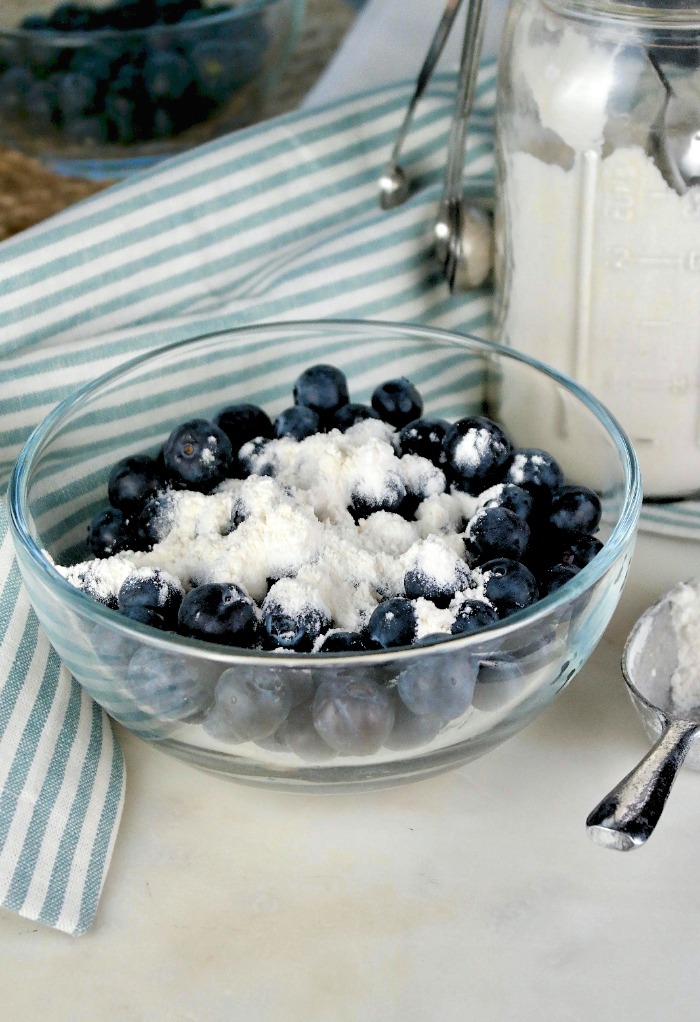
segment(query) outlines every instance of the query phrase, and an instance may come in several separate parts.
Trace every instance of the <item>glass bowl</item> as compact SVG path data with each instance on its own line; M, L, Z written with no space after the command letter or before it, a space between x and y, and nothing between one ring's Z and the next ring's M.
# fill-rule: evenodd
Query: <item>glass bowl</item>
M113 179L260 119L269 89L286 65L303 16L304 0L90 0L79 4L61 4L56 0L12 0L0 10L0 143L39 159L58 172L100 179Z
M109 373L58 406L31 435L16 464L10 486L11 524L20 567L32 605L59 655L84 689L122 725L164 751L199 767L261 786L320 791L378 787L428 776L485 754L531 721L576 674L600 638L616 606L628 570L640 509L640 482L636 460L627 438L602 406L582 388L542 364L490 342L417 326L367 322L316 321L250 326L175 343ZM516 445L545 448L558 460L568 479L595 488L603 502L602 550L562 588L501 622L469 635L395 649L335 654L236 650L160 631L127 619L74 588L54 567L86 559L86 524L105 503L109 469L126 455L158 449L175 424L196 416L208 418L234 402L256 402L274 416L291 404L291 385L303 368L329 362L346 372L352 401L368 401L376 385L389 377L406 376L421 390L426 414L453 420L472 413L485 414L504 425ZM396 722L380 747L337 756L321 743L311 721L311 699L328 679L379 686ZM222 674L236 685L251 683L293 692L294 709L275 731L245 742L216 738L202 723ZM431 717L408 713L400 693L412 685L463 684L474 681L467 707L437 730ZM148 682L155 673L166 687L155 700Z

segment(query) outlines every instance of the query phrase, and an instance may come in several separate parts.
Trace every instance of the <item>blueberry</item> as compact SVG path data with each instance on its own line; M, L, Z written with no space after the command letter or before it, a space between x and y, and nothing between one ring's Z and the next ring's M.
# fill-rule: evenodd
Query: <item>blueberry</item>
M0 114L8 119L15 118L21 115L24 109L25 97L34 84L33 76L23 67L17 66L4 71L0 76Z
M167 572L157 568L140 568L126 577L119 590L118 597L118 608L121 613L132 619L161 629L175 631L177 627L178 613L184 594L179 580Z
M401 428L398 435L399 450L401 455L413 454L427 459L437 466L443 462L443 443L449 424L443 420L426 418L417 418Z
M214 701L203 722L203 727L211 736L222 741L237 743L263 739L273 734L287 717L292 707L292 694L290 686L280 672L266 673L258 667L239 666L227 669L220 676L215 686Z
M76 118L92 111L93 106L97 97L98 85L94 77L79 71L68 71L60 76L57 85L57 104L64 119L71 119Z
M146 28L154 24L157 19L157 9L155 0L114 0L104 11L105 22L111 27L123 31L128 31Z
M229 534L234 531L245 521L250 517L250 512L244 500L239 496L232 504L229 527L226 534Z
M484 580L484 591L486 598L495 608L501 619L535 602L539 597L539 590L535 577L523 563L503 557L484 562L479 568Z
M440 608L447 608L457 591L467 588L470 583L470 572L466 563L456 558L452 559L446 550L444 559L431 570L429 563L410 568L404 575L404 595L411 601L422 597L430 601Z
M547 568L539 580L539 588L541 597L547 596L560 588L581 570L574 565L560 564L556 564Z
M427 744L435 738L446 724L445 719L439 715L412 713L400 698L395 700L395 717L393 729L384 744L386 748L397 751Z
M109 82L109 86L104 99L104 115L109 125L110 135L114 141L124 144L129 144L149 137L152 102L145 85L140 66L140 58L136 54L129 62L121 63Z
M473 564L497 557L506 557L516 560L521 559L527 547L530 535L530 528L525 520L503 506L481 508L469 521L465 534L465 546Z
M379 511L397 512L401 509L406 497L406 488L399 473L389 471L378 483L371 473L357 483L351 495L351 500L348 509L356 520L364 518Z
M371 645L375 647L388 648L409 645L415 640L417 623L415 611L412 603L407 599L400 597L396 597L384 601L376 606L369 619L367 626L367 632Z
M284 600L276 595L274 589L269 592L262 605L262 622L266 637L273 649L279 647L305 653L311 650L316 640L331 624L327 614L320 608L309 604L299 605L296 600L292 606L286 606Z
M401 470L407 493L407 500L405 506L401 508L401 513L410 520L422 501L428 498L445 492L446 486L446 477L442 469L428 459L415 455L406 455L401 457Z
M321 420L328 420L340 408L349 402L349 394L347 380L344 373L339 369L329 364L318 364L308 368L298 376L293 386L294 404L307 407L315 411Z
M365 651L369 648L363 634L359 632L348 631L344 630L335 630L328 633L324 638L318 651L326 653L360 652Z
M163 450L164 464L169 476L176 484L189 489L207 493L212 491L227 475L233 461L233 453L230 441L224 432L210 421L203 419L192 419L175 428L167 439Z
M274 473L271 465L265 463L265 450L269 443L269 439L265 437L257 437L243 445L239 450L234 460L232 471L239 477L245 477L252 474L263 475L273 475Z
M552 526L560 532L579 534L590 534L595 533L599 526L602 512L601 503L597 494L589 488L584 486L567 485L560 488L552 499L550 508L549 521Z
M30 14L21 19L19 23L19 28L26 31L44 31L50 28L48 21L48 17L40 14Z
M108 479L108 496L111 505L129 513L138 512L149 498L155 495L163 484L159 459L143 454L136 454L122 459L113 466Z
M453 474L453 480L458 488L469 493L478 493L489 485L502 471L512 453L512 445L507 435L494 421L482 416L471 416L457 420L447 431L443 444L446 462Z
M564 564L569 564L579 568L585 567L603 548L603 544L598 538L588 535L567 538L566 542L559 550L555 560Z
M36 132L44 132L51 129L57 119L58 104L56 87L54 83L47 81L36 81L30 86L24 97L24 115L29 129Z
M371 404L382 420L399 429L421 416L423 409L423 400L415 386L405 377L388 380L376 387L371 398Z
M87 545L92 553L96 558L105 558L133 548L134 532L133 520L128 517L118 508L106 508L97 513L93 518L88 527Z
M56 7L48 17L48 26L52 29L59 32L84 31L92 31L99 26L99 17L96 11L89 6L72 3L63 3Z
M146 89L153 103L174 103L180 101L192 83L190 65L186 59L175 51L164 50L155 52L148 56L143 66L142 74Z
M295 405L281 412L274 421L274 433L276 438L287 437L300 441L320 431L320 422L319 417L315 411L302 405Z
M522 448L515 450L504 474L503 481L513 483L527 490L535 500L536 504L548 504L554 494L564 483L564 475L556 459L548 452L538 448Z
M367 405L359 403L348 402L335 411L330 422L330 427L338 429L342 432L346 432L350 428L360 422L370 418L379 419L379 416L375 410Z
M70 60L69 69L70 73L79 74L92 80L99 89L116 76L119 64L123 59L123 48L118 40L104 38L94 42L90 47L77 48Z
M453 622L451 629L452 634L459 635L465 635L470 634L497 623L499 619L497 612L491 605L482 600L468 599L461 604Z
M399 673L396 685L399 697L411 712L418 715L426 714L449 721L462 715L470 705L476 681L476 671L469 656L445 652L421 658Z
M250 648L256 643L258 630L256 609L253 602L241 588L232 583L205 583L189 591L183 599L178 614L178 632L186 636L220 644Z
M172 492L165 491L147 499L138 517L137 528L140 539L140 548L150 550L158 543L165 539L172 529L175 521L175 504Z
M65 576L70 583L95 601L111 609L117 609L117 592L119 585L119 579L111 578L111 573L103 571L100 559L96 558L73 566Z
M287 682L291 688L292 694L292 706L294 707L309 703L315 692L317 685L317 680L313 671L307 668L285 668L281 669Z
M314 698L312 710L314 726L325 742L339 753L347 755L370 755L376 753L389 736L393 727L395 714L394 703L388 690L372 680L355 680L335 677L321 682Z
M152 111L151 134L154 139L161 139L168 138L176 134L179 129L176 122L176 119L171 111L159 106L154 106Z
M264 410L256 405L249 403L241 403L225 407L215 415L213 420L226 434L231 442L234 453L238 452L242 446L259 437L270 439L274 436L274 428L271 420Z
M512 483L503 483L495 486L480 495L480 506L484 508L495 507L503 507L527 521L533 509L534 500L531 494L523 488Z
M192 723L199 722L212 701L212 687L208 678L202 675L199 666L187 657L142 645L133 655L128 666L126 682L140 708L166 720L178 720Z
M201 0L154 0L154 5L156 10L157 18L165 24L175 24L181 21L188 11L200 9L203 5Z
M191 47L189 54L197 89L200 96L218 104L225 102L237 87L256 73L260 58L257 46L251 54L244 54L238 50L236 42L224 39L201 40Z
M136 101L122 94L110 89L105 97L104 104L104 114L108 128L109 140L125 145L134 143L139 137L139 131L137 117L137 105Z
M140 646L138 641L111 628L100 624L94 627L90 633L90 644L95 653L97 660L116 680L123 682L127 676L129 664L135 652Z
M321 736L314 726L311 705L293 707L288 716L278 729L275 735L285 748L307 762L322 762L334 758L337 753Z

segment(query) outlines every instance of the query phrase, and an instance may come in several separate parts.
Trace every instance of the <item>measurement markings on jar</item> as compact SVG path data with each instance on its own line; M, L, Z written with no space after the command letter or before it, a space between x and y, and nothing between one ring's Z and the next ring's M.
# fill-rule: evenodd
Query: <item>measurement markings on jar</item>
M609 249L606 261L607 266L614 270L624 270L636 266L676 270L681 270L685 269L691 272L700 272L700 251L692 250L684 254L668 255L654 255L634 254L627 248L618 246Z

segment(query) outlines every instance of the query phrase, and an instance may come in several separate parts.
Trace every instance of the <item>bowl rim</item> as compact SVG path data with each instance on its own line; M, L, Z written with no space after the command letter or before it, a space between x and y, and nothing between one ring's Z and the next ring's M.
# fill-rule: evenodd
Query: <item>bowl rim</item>
M188 33L242 17L273 6L288 4L293 7L306 0L236 0L229 10L213 12L202 17L170 24L158 23L141 28L123 29L109 27L85 30L60 30L49 27L43 28L23 28L19 25L13 26L0 24L0 36L23 40L38 40L64 46L72 44L81 46L106 39L148 38L152 34L172 32L173 31Z
M486 338L419 324L368 319L342 319L322 318L255 323L210 331L168 343L123 362L72 392L39 422L25 442L14 464L8 487L10 530L15 546L22 549L42 575L81 614L124 635L165 650L231 665L252 664L302 667L361 662L368 665L393 660L411 659L471 648L476 652L482 644L489 648L496 637L505 638L576 600L608 571L636 532L642 504L641 472L633 446L617 420L590 391L542 361ZM596 418L611 439L619 456L625 482L623 503L606 544L592 560L561 588L497 623L467 635L451 635L427 644L349 653L299 653L283 650L246 650L193 639L136 622L99 603L71 584L56 568L49 556L34 540L27 526L26 497L34 458L40 454L67 413L90 401L100 390L115 383L120 377L151 361L221 336L239 336L261 331L281 337L303 331L332 331L337 329L375 331L430 340L523 363L553 380L579 400Z

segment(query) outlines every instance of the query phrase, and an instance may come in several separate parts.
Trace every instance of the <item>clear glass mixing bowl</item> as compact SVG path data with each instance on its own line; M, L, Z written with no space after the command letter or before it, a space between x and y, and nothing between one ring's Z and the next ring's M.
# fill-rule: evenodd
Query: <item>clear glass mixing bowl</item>
M419 326L363 322L317 321L251 326L173 344L112 371L58 406L31 435L16 464L10 490L12 531L22 575L33 606L56 651L85 690L123 726L164 751L199 767L261 786L322 791L376 787L428 776L485 754L533 719L576 674L599 640L617 604L631 558L641 499L637 463L625 435L597 400L569 380L537 362L488 342ZM498 624L471 635L378 652L308 654L235 650L162 632L123 617L72 587L54 567L85 558L86 523L106 502L106 483L111 466L126 455L157 448L175 424L193 416L210 417L225 405L240 401L255 402L274 415L290 404L292 382L306 366L332 362L347 374L352 400L367 401L379 381L401 375L411 378L423 395L426 414L452 419L477 412L502 422L516 445L543 447L556 457L570 480L593 487L603 503L602 552L558 591ZM309 718L310 699L325 678L378 681L394 704L396 723L384 746L366 755L330 755L319 748ZM276 733L255 742L235 743L216 740L202 727L201 714L186 712L185 704L204 708L224 670L242 678L265 678L293 688L296 708ZM396 692L407 677L429 681L471 670L476 680L470 707L435 733L407 717ZM159 671L174 684L172 700L155 705L141 687L141 669Z

